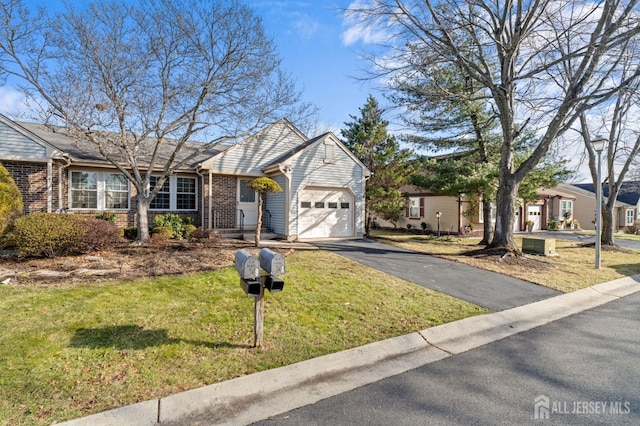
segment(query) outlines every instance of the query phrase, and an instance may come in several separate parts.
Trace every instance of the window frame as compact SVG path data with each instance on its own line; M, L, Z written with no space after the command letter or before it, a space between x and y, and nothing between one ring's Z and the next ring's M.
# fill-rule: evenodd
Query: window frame
M635 221L635 210L631 208L627 208L625 212L625 226L630 226L634 225ZM631 221L629 221L629 217L631 216ZM628 214L631 213L631 215Z
M408 216L409 219L419 219L421 218L420 213L420 201L421 197L409 197ZM417 212L418 213L414 215L414 208ZM415 201L415 206L414 204Z
M78 211L84 210L105 211L130 211L131 188L131 184L129 180L125 178L126 184L126 191L122 189L108 189L107 181L107 177L115 175L120 176L124 176L123 174L113 170L104 171L90 170L68 170L68 202L69 210ZM74 206L74 193L83 192L88 192L95 193L95 206L85 207ZM74 187L74 174L84 174L93 175L95 180L95 188L78 188ZM118 207L107 207L107 192L122 193L126 192L126 207L116 208Z
M169 185L169 192L162 191L157 194L169 194L169 208L162 208L152 207L151 202L149 206L149 210L154 212L161 211L192 212L198 210L198 182L197 178L189 176L169 176L163 185L163 190L165 185ZM193 208L178 208L179 203L178 202L179 198L178 195L183 195L186 194L193 194ZM193 181L193 192L178 192L178 179L189 179ZM160 175L152 175L152 178L160 179ZM151 181L147 193L152 192ZM157 199L157 197L153 200Z

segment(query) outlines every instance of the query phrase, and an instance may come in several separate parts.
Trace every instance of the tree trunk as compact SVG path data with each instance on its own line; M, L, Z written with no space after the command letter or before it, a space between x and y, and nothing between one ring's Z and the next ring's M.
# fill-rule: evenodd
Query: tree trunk
M602 228L601 241L602 245L615 245L614 236L615 231L614 228L615 224L614 211L614 207L607 204L605 204L602 213L602 222L601 224Z
M513 230L515 214L514 206L518 192L518 185L514 176L505 173L502 177L503 178L501 184L498 188L496 200L497 207L495 229L492 242L489 246L493 248L504 248L510 251L519 252L518 248L513 240Z
M145 197L139 195L135 198L137 198L137 240L142 243L148 242L149 238L149 231L148 216L149 200Z
M480 245L488 245L491 243L493 235L493 226L491 222L491 203L489 202L483 201L483 237L479 244ZM483 195L483 200L487 199Z
M259 193L258 194L258 202L257 221L257 225L255 235L255 247L260 247L260 242L262 222L263 199L263 194Z
M370 233L372 220L372 214L370 209L366 206L365 207L365 232L364 236L366 237L370 237Z

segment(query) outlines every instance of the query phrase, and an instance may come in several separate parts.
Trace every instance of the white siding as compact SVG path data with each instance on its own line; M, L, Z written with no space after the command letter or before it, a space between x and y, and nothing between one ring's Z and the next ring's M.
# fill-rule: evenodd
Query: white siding
M272 213L271 226L276 234L285 236L288 234L286 230L285 223L286 197L286 177L283 175L278 175L271 178L275 181L282 187L283 191L275 193L267 194L266 201L266 208Z
M4 123L0 122L0 160L22 160L43 161L47 161L47 153L45 147L17 131Z
M321 142L312 146L291 163L292 172L291 193L292 193L290 219L291 217L291 234L298 235L298 223L297 219L300 206L299 194L305 187L336 188L348 188L355 193L355 225L356 233L363 233L363 183L364 179L362 167L348 154L344 151L340 145L335 146L333 154L333 162L325 162L325 144Z
M215 174L229 174L247 176L262 176L264 167L306 141L284 121L280 121L247 140L226 150L222 153L204 162L203 167L211 169Z

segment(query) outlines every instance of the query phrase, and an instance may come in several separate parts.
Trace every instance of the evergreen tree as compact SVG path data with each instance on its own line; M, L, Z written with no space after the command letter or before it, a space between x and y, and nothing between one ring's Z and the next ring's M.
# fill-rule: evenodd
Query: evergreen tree
M22 213L23 205L22 197L18 188L14 181L5 167L0 162L0 236L16 217Z
M413 154L410 149L401 149L395 137L387 133L388 122L382 119L383 111L379 108L377 100L370 94L366 103L360 110L360 116L349 115L352 121L344 123L347 127L341 131L345 144L372 173L366 187L365 202L365 234L369 235L373 218L378 215L387 220L397 219L398 214L404 210L405 204L404 194L400 191L400 187L408 182L413 173L414 167L409 161Z

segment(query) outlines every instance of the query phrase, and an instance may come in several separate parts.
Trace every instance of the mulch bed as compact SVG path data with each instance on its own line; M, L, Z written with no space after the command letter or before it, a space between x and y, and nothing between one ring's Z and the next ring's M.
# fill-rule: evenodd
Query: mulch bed
M87 254L80 256L63 256L55 258L21 258L11 252L3 252L0 256L0 283L11 285L22 285L37 284L49 286L74 284L80 282L98 282L112 280L152 277L218 270L232 265L237 250L242 248L252 250L253 243L236 239L216 238L200 242L168 241L158 244L123 244L112 250Z

